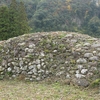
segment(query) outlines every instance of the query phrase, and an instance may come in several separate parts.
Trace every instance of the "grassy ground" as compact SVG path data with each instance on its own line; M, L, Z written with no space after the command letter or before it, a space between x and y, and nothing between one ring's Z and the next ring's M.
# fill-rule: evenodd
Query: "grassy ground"
M21 82L17 81L10 81L4 80L6 81L0 81L0 100L100 100L100 93L99 88L97 89L85 89L73 86L63 85L59 83L48 84L44 82L38 82L40 83L34 82L27 82L19 81Z

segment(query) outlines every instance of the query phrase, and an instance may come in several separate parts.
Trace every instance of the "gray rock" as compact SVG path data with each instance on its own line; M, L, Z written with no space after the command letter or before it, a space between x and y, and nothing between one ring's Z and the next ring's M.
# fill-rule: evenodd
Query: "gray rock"
M87 60L83 58L79 58L76 62L80 64L88 63L87 62Z
M88 62L88 67L90 68L92 66L97 66L97 61L92 61L94 62Z
M12 78L15 78L16 76L17 75L12 75Z
M76 70L76 74L79 74L80 71L78 70Z
M33 68L32 71L33 73L37 73L37 69L35 68Z
M17 71L13 70L10 72L14 73Z
M22 71L21 73L22 75L26 75L28 73L26 71Z
M44 60L45 59L41 59L42 63Z
M77 44L75 47L77 48L82 47L82 44Z
M72 38L74 36L72 34L68 34L64 37L68 38Z
M49 71L47 69L46 72L47 76L49 73Z
M98 51L93 51L93 54L96 54L97 52Z
M15 66L14 65L14 69L18 74L20 72L20 68Z
M83 67L83 65L77 65L77 67L80 71Z
M43 62L41 63L42 67L45 63Z
M71 40L72 43L76 43L78 41L75 39L71 39Z
M58 51L56 50L52 51L55 53Z
M94 38L90 38L87 40L92 41L96 41L98 39Z
M44 57L45 55L42 51L40 54L41 57Z
M97 68L95 67L91 67L90 71L95 72L93 71L97 71Z
M32 75L34 73L32 72L28 72L28 75Z
M31 48L31 49L35 47L35 44L31 44L30 43L29 48Z
M34 75L31 76L33 77L31 78L36 79L36 76Z
M93 44L92 47L95 48L99 48L100 46L100 44Z
M41 65L39 63L37 66L38 69L41 69Z
M0 72L4 70L2 66L0 66Z
M85 87L89 86L89 82L85 79L78 79L76 83L77 85Z
M99 50L100 52L100 48L96 48L98 52Z
M37 72L40 73L44 73L45 71L41 69Z
M65 64L68 64L69 62L70 61L65 61Z
M29 69L30 70L34 68L34 66L32 65L28 67Z
M27 65L23 67L22 70L25 70L23 71L27 70Z
M3 66L7 65L7 61L5 60L2 61L2 66Z
M88 69L82 69L81 72L82 74L86 74L88 71Z
M67 79L71 78L70 74L67 73L66 76Z
M56 76L61 76L64 72L65 71L61 71L57 73L56 72Z
M20 56L19 61L23 61L23 57L22 59Z
M39 77L37 77L36 80L39 81L42 79Z
M35 61L36 64L40 64L41 61L38 59Z
M25 48L25 52L28 52L28 49L30 48Z
M89 60L92 61L98 61L98 57L96 56L92 56L94 57L90 57Z
M100 53L98 53L99 58L100 57Z
M91 46L91 44L89 43L84 43L83 46Z
M25 44L25 42L20 43L17 45L21 46L24 46Z
M19 63L20 68L22 65L23 67L24 62L23 64L23 60L22 59Z
M70 70L70 68L68 68L69 73L72 75L76 72L74 70Z
M33 53L34 50L32 49L28 49L29 54L30 53Z
M8 69L7 67L7 71L10 72L12 71L12 68L9 67Z
M88 72L87 74L87 78L89 78L93 77L93 73L92 72Z
M16 62L11 62L12 65L16 66L17 65Z
M85 76L86 75L79 74L75 74L75 77L81 79L79 78L84 78Z
M33 78L28 79L31 81L33 81Z
M44 64L43 69L46 69L46 65L45 66Z
M87 58L93 57L93 54L91 53L86 53L85 52L84 57Z

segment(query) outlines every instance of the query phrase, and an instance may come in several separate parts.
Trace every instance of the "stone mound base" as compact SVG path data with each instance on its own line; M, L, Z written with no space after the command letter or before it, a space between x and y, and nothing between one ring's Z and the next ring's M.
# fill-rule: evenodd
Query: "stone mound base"
M46 33L41 33L27 34L18 37L12 38L6 41L1 41L0 44L0 78L3 79L7 78L10 79L16 78L33 81L38 81L46 79L50 77L56 77L61 78L65 80L69 80L69 81L81 86L87 86L94 80L100 78L100 39L94 38L87 35L77 34L79 33L65 32L48 32L50 33L44 32Z

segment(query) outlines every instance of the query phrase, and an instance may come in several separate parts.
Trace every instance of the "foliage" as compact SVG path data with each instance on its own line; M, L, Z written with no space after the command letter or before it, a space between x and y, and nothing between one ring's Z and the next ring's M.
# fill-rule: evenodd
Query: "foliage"
M8 7L3 5L4 6L0 6L0 40L8 39L9 38L24 34L29 32L29 29L28 22L24 6L25 5L21 2L19 3L15 1L17 0L11 0L11 2L9 6Z
M91 18L88 24L89 31L93 33L95 33L95 35L99 35L100 33L100 19L96 16L95 16Z
M9 16L9 12L7 7L6 6L4 7L0 7L0 39L7 39L7 36L9 28L9 23L10 25L9 21L10 23L8 16Z
M20 1L18 9L18 13L19 17L18 15L19 27L19 34L21 34L19 35L24 34L29 32L28 21L27 16L25 10L24 4L25 3L21 2Z
M90 87L99 87L100 85L100 79L98 79L94 80L91 84Z
M41 0L43 1L39 1L36 8L37 8L34 12L33 16L32 16L30 21L30 25L34 31L59 31L57 30L62 31L62 30L67 31L80 31L84 33L88 33L90 35L100 35L99 32L99 25L95 27L98 27L98 32L97 30L95 31L91 30L90 25L91 27L90 23L90 19L93 19L95 16L98 17L98 21L100 17L100 11L99 13L100 8L98 5L97 7L95 2L91 2L90 0Z
M100 25L93 21L97 16L98 21L100 18L100 4L98 7L96 4L96 0L21 0L25 3L25 7L28 17L29 24L31 28L32 33L33 32L42 31L78 31L87 34L95 36L100 36L99 30ZM9 5L11 0L2 0L1 3L2 4L7 4ZM92 29L93 22L95 28ZM21 1L19 0L15 0L19 2ZM26 17L25 13L24 14ZM27 30L29 29L28 27Z

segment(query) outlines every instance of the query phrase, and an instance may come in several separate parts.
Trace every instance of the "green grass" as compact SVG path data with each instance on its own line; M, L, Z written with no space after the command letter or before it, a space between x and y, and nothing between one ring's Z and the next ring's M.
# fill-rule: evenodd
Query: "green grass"
M73 86L65 85L63 85L59 83L55 83L55 82L51 84L47 84L46 82L38 82L40 83L34 82L29 82L19 81L21 82L17 81L5 80L3 81L4 80L0 81L0 100L100 100L100 93L99 89L86 89Z

